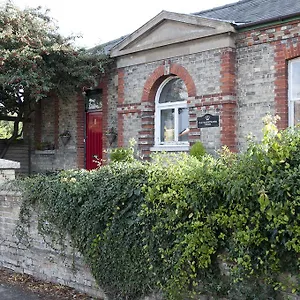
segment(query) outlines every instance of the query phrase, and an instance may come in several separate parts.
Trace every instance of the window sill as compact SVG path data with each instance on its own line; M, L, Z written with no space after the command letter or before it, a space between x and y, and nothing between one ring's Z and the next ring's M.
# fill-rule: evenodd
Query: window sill
M163 152L161 151L172 152L189 151L189 147L190 148L188 144L182 144L184 145L177 144L179 145L157 145L150 148L150 151L155 152Z

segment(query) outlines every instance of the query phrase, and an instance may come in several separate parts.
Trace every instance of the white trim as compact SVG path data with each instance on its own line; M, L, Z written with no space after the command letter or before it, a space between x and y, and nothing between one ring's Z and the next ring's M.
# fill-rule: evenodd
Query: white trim
M160 138L161 120L160 114L161 110L160 108L158 111L157 106L159 105L159 101L161 93L166 84L173 79L177 77L174 76L169 76L171 77L166 78L159 87L156 94L155 99L155 137L154 142L155 146L157 146L161 144ZM166 104L164 105L167 107L168 107Z
M176 102L176 106L174 108L174 139L177 143L178 141L178 105L176 101L175 104Z
M189 151L189 144L181 144L183 145L177 144L179 145L160 145L154 146L150 148L150 151L155 152L155 151L160 152L166 151L167 152L176 152L185 151Z
M300 98L294 99L292 98L293 84L292 78L293 68L293 63L296 62L300 62L300 58L296 58L294 59L293 59L288 62L288 125L293 128L294 126L295 121L294 118L295 103L296 101L300 101Z
M290 60L288 63L288 125L292 127L293 127L294 114L293 103L291 99L292 83L292 79L291 81L292 75L291 77L292 71L292 61L294 60Z

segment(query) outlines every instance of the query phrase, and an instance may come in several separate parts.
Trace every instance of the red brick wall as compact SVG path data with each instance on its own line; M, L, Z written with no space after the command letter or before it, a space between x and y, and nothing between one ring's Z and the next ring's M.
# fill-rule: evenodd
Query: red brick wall
M35 144L34 147L39 144L40 144L42 140L41 135L41 126L42 118L41 105L41 101L39 101L36 105L34 121L35 121L34 126L34 140Z
M117 120L118 124L118 139L117 146L119 147L123 147L124 145L124 117L122 113L122 109L119 108L122 107L122 106L124 102L124 70L122 69L118 69L118 106L117 104L118 110L118 116Z
M83 95L78 94L77 99L77 115L76 119L77 129L77 164L78 168L84 168L85 166L85 146L84 142L85 134L84 129L85 131L85 103Z
M59 116L60 112L59 105L59 100L57 96L55 96L54 105L54 141L55 149L58 149L59 147Z
M222 97L227 97L226 101L223 100L223 103L221 113L221 142L222 146L227 146L231 151L235 152L237 151L236 130L236 111L237 107L236 98L236 54L235 49L229 48L223 51L221 59L221 87Z
M280 129L285 129L288 125L288 60L298 57L300 57L300 38L297 37L292 40L291 38L287 43L282 43L282 41L275 42L275 69L276 73L275 88L275 106L276 114L281 117L277 124Z

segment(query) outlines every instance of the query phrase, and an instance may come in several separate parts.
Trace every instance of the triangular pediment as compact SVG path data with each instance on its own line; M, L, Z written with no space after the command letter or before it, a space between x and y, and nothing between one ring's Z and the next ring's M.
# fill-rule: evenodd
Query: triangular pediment
M195 34L203 36L203 35L207 35L211 34L214 30L214 28L206 26L202 26L180 22L172 20L164 20L159 24L155 27L150 30L143 35L127 45L123 50L128 49L136 49L143 48L151 46L158 45L184 39L187 37L187 33L190 35L195 35Z
M208 19L192 15L181 14L163 11L162 12L129 36L114 48L112 49L111 56L115 57L151 49L192 40L206 37L216 35L227 32L233 32L235 31L233 27L230 23L216 20Z

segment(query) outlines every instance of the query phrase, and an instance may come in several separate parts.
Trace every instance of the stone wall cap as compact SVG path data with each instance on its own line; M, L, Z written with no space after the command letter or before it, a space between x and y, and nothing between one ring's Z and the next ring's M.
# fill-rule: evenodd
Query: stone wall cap
M0 159L0 169L19 169L20 167L20 162L3 159Z

